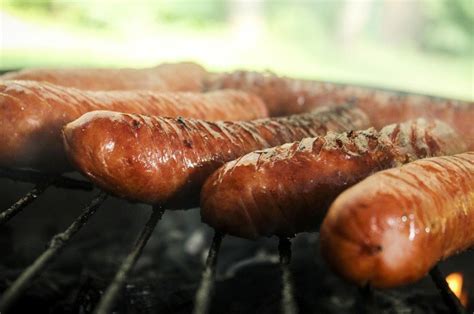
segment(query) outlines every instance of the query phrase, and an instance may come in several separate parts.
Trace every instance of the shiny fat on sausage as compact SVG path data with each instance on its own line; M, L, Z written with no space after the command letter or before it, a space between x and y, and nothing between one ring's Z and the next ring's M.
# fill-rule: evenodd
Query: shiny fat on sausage
M366 128L370 123L361 111L350 106L342 106L333 108L323 108L311 113L280 118L264 119L244 122L209 122L200 120L153 117L102 111L89 113L64 127L64 142L69 158L76 168L103 189L121 197L146 203L160 204L169 208L189 208L199 205L199 193L203 182L209 175L224 163L254 150L270 147L312 136L322 135L331 130L339 131Z
M122 68L124 69L103 69L97 68L75 69L26 69L14 72L10 72L0 76L0 80L27 80L47 82L57 85L68 87L72 87L85 90L144 90L167 91L184 91L201 92L203 82L208 73L204 68L197 64L190 62L182 62L180 63L164 63L155 67L140 69Z
M443 122L419 119L387 126L379 132L372 128L366 130L341 133L329 132L325 137L307 138L301 141L250 153L226 164L209 177L203 187L201 194L201 216L203 221L216 229L229 234L251 239L263 236L292 236L296 233L317 230L330 204L341 192L374 172L398 166L420 158L460 153L466 150L465 145L458 134Z
M474 176L474 151L452 156L430 158L412 162L399 168L382 171L371 176L341 194L332 205L321 227L320 244L322 254L335 272L347 280L360 285L369 284L375 287L388 288L415 282L423 277L437 262L464 250L474 245Z
M269 116L265 104L256 96L239 91L224 90L202 94L183 92L179 93L142 91L86 91L31 81L0 81L0 166L9 167L25 167L34 168L45 171L61 172L71 168L65 156L61 136L62 127L87 112L100 109L134 113L148 114L175 117L181 116L211 120L249 120Z
M367 113L375 128L380 129L388 124L399 123L412 119L423 117L429 119L438 119L447 123L457 131L464 138L470 150L474 150L474 103L470 101L462 101L409 93L357 86L318 81L303 80L281 77L271 73L262 73L246 71L237 71L210 75L205 79L204 88L208 90L213 90L223 88L232 88L251 92L261 97L268 107L271 116L276 116L306 112L320 106L332 106L350 102L355 104Z

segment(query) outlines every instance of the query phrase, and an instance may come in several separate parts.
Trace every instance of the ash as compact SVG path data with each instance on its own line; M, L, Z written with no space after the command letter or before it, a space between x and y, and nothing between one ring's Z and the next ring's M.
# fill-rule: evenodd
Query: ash
M12 309L10 313L21 313L32 310L36 313L91 313L150 215L152 207L109 198L54 262L27 290ZM213 233L209 227L201 223L198 209L184 211L167 211L158 224L115 307L114 313L191 313L196 292ZM297 301L300 313L388 313L392 314L425 313L449 313L434 285L428 277L416 284L398 289L375 291L368 296L358 289L333 275L320 257L317 234L301 234L292 240L293 254L291 266ZM276 238L263 239L256 242L225 236L218 258L215 290L210 313L280 313L281 279L277 253L278 242ZM66 229L97 192L82 192L50 188L42 196L11 221L0 227L0 293L44 250L46 244L53 235ZM474 306L474 253L470 251L450 259L439 266L445 275L458 270L464 274L466 290L470 291L469 304ZM0 179L0 211L5 209L29 190L33 185Z

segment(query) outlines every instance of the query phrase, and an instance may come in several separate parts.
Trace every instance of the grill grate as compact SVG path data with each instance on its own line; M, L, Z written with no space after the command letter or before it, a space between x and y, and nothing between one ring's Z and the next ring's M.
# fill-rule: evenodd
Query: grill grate
M0 226L7 222L11 219L16 215L21 212L23 208L24 208L38 198L50 185L50 180L42 183L38 183L35 187L24 196L17 201L11 206L7 209L0 213Z
M194 314L205 314L209 312L211 298L214 287L215 281L214 282L218 255L221 243L224 235L219 232L215 231L211 246L207 258L205 267L200 284L195 297L195 301Z
M107 197L106 192L100 192L83 210L82 212L65 231L54 236L48 245L47 249L29 266L22 273L4 293L0 300L0 313L6 312L28 287L35 278L39 276L67 244L72 237L87 223ZM32 171L5 169L0 169L0 177L5 177L17 181L36 183L35 187L11 206L0 214L0 225L5 223L38 197L50 186L73 189L86 190L93 190L93 185L88 182L62 176L52 177L38 172ZM100 314L110 313L119 294L152 233L163 214L165 209L158 206L153 208L153 212L146 223L133 247L128 255L122 262L116 274L96 308L95 313ZM218 255L221 243L224 235L216 231L209 251L200 284L196 294L194 312L196 314L204 314L209 312L211 299L215 283L215 275ZM287 314L298 313L298 308L295 300L290 268L291 256L291 241L287 238L280 238L279 244L280 266L282 279L281 302L282 313ZM439 290L444 301L452 313L461 314L467 313L457 297L452 292L437 266L430 271L431 277ZM364 290L365 300L374 298L369 287Z
M451 290L448 285L444 277L438 267L439 266L435 266L430 272L431 277L438 289L445 303L453 314L467 314L467 312L462 305L460 301L456 296Z
M290 269L289 267L291 260L291 241L287 238L280 238L278 247L279 251L280 259L280 265L282 276L282 314L294 314L298 313L297 305L295 301L294 294L294 290L292 282Z
M106 314L111 312L113 305L133 267L140 256L142 251L156 226L158 222L161 218L164 212L163 207L154 207L151 215L140 234L132 249L120 266L113 280L108 287L95 312L97 314Z
M49 243L47 249L28 267L21 274L5 292L3 296L0 300L0 313L5 312L29 285L52 261L66 245L71 238L82 228L95 213L100 205L106 200L106 194L102 192L85 207L81 215L77 217L74 221L65 231L54 236Z
M62 176L51 177L52 176L31 170L21 170L0 168L0 177L8 178L17 181L21 181L36 184L34 188L7 209L0 213L0 226L10 220L17 214L22 211L22 209L35 200L51 186L62 188L85 190L92 190L93 186L91 183Z
M19 181L38 184L39 183L43 183L46 181L50 181L50 185L55 186L61 188L82 190L89 191L93 189L93 186L90 182L71 178L60 175L61 176L53 176L36 171L32 170L20 170L14 169L0 168L0 177L7 178L15 181Z
M374 298L374 292L370 284L368 284L358 289L359 293L359 298L358 296L356 307L358 312L368 314L376 314L378 313L375 305Z

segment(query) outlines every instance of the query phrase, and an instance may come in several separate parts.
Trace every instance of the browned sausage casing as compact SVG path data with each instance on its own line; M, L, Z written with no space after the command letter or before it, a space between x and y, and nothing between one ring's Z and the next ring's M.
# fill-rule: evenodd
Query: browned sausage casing
M199 205L199 193L204 180L215 170L226 162L254 150L278 145L311 136L322 135L331 130L347 130L367 127L369 122L361 111L350 106L341 106L329 109L324 108L312 113L281 118L266 119L244 122L207 122L200 120L161 118L108 112L92 112L67 125L64 131L65 146L70 159L77 168L103 189L125 198L153 204L162 204L169 208L181 208Z
M336 105L343 103L352 102L365 111L378 130L389 124L401 122L422 117L441 120L447 123L457 131L466 141L470 150L474 150L474 103L413 94L363 87L306 80L299 80L276 76L274 74L243 71L219 74L209 76L204 87L209 90L224 88L231 88L245 90L260 96L267 105L271 116L275 116L305 112L319 106Z
M268 116L266 106L258 97L239 91L229 91L211 92L206 94L196 93L174 93L143 91L86 91L30 81L0 81L0 166L15 167L29 167L47 171L62 171L70 168L64 153L61 136L61 130L64 125L78 118L83 114L90 111L103 109L134 113L149 114L175 117L180 116L213 120L249 120Z
M184 62L180 63L164 63L152 68L136 69L102 69L98 68L78 69L27 69L16 72L11 72L0 76L0 80L27 80L48 82L57 85L87 90L145 90L168 91L192 91L196 92L201 91L203 82L207 74L206 70L197 64L189 62Z
M463 154L419 160L401 167L376 173L341 194L332 205L321 227L321 252L333 270L344 278L360 285L369 283L375 287L386 288L411 283L420 279L439 261L468 248L474 246L474 178L474 151Z
M204 90L213 90L226 88L230 88L248 91L253 93L261 97L267 105L271 116L281 116L306 112L318 107L321 100L321 92L318 86L322 83L311 81L301 80L281 77L271 73L264 73L245 71L235 71L237 72L215 74L209 75L205 81L204 86ZM327 105L333 105L331 102Z
M331 202L344 190L374 172L400 165L420 158L458 153L465 151L465 145L456 132L443 122L419 119L400 124L389 125L378 132L373 128L363 131L356 131L348 133L339 133L329 132L325 137L307 138L301 141L250 153L226 164L209 177L203 187L201 194L201 212L202 220L220 231L241 237L253 239L262 236L291 236L298 232L313 231L319 226Z

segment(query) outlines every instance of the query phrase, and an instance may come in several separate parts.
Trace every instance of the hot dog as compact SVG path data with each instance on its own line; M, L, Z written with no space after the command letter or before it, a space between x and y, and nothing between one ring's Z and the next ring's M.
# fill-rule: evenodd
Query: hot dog
M332 205L321 227L321 252L333 270L345 279L360 285L369 283L375 287L384 288L394 287L414 282L420 279L439 261L468 248L474 246L474 178L474 151L463 154L419 160L401 167L376 173L341 194Z
M0 76L0 80L27 80L47 82L57 85L87 90L146 90L169 91L192 91L196 92L201 91L203 82L207 74L206 70L197 64L189 62L184 62L180 63L165 63L152 68L136 69L125 68L123 69L103 69L97 68L75 69L27 69L15 72L11 72Z
M143 91L109 91L105 92L80 90L31 81L0 81L0 166L15 167L26 167L35 168L46 171L62 171L70 168L64 153L61 136L61 127L89 111L103 109L134 113L151 114L175 117L181 116L214 120L245 120L266 117L267 113L266 107L258 97L237 91L229 91L211 92L206 94L194 93L174 93Z
M471 123L474 119L474 103L421 95L363 87L316 81L292 79L278 76L274 74L243 71L238 71L231 73L225 73L209 75L204 84L204 89L211 90L222 88L233 88L251 92L261 97L268 107L271 116L275 116L305 112L320 106L331 106L349 102L353 103L366 112L376 128L379 129L389 124L401 122L422 117L429 119L438 119L447 123L463 136L468 145L469 149L474 150L474 128Z
M209 177L203 187L201 194L201 214L202 220L220 231L245 238L254 239L260 236L291 236L299 232L316 230L331 203L341 192L374 172L398 166L420 158L465 152L465 145L456 132L443 122L418 119L399 124L389 125L378 132L373 128L345 133L329 132L325 137L307 138L301 141L250 153L226 164Z
M329 109L323 108L311 113L281 118L263 119L245 122L208 122L200 120L163 118L107 112L92 112L67 125L64 130L64 142L68 156L77 169L106 191L125 198L151 204L161 204L169 208L187 208L199 205L199 194L202 183L213 171L226 162L254 150L273 146L311 136L322 135L331 130L340 131L367 127L369 122L361 111L350 106L341 106Z
M247 71L236 71L229 73L221 73L209 75L204 82L204 90L215 90L229 88L243 90L253 93L261 97L267 105L271 116L281 116L306 112L318 107L322 92L318 90L319 82L317 83L310 81L300 80L283 77L270 73L263 73ZM334 105L330 103L327 105Z

